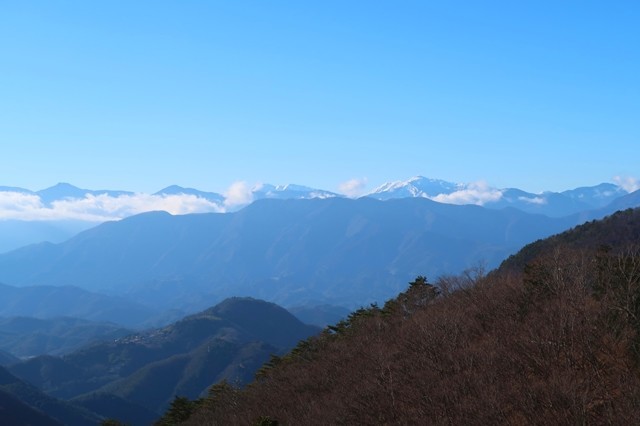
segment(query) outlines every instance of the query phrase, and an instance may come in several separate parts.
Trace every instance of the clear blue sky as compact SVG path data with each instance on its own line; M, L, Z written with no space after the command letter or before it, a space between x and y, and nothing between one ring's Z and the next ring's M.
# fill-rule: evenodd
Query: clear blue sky
M343 1L47 1L7 0L0 3L0 184L41 189L63 180L82 187L154 191L172 183L221 192L234 181L306 184L332 190L347 179L368 177L369 189L383 182L419 174L459 182L483 180L498 187L516 186L529 191L557 190L609 181L616 175L640 177L640 2L542 1Z

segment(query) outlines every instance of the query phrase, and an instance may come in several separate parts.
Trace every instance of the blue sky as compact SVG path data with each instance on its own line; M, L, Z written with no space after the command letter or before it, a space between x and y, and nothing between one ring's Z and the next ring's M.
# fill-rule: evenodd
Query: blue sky
M0 7L0 184L39 189L64 181L83 187L153 191L174 184L221 192L235 181L304 184L336 191L343 181L366 178L369 190L386 181L421 175L458 182L485 181L496 187L516 186L529 191L560 190L612 180L614 176L640 177L640 2L516 2L342 1L1 1Z

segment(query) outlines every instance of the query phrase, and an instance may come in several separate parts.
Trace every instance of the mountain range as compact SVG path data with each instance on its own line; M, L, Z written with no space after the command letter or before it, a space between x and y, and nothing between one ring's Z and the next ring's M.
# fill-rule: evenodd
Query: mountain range
M427 198L424 191L449 191L449 195L461 192L460 187L440 181L417 178L382 188L375 193L399 196L382 201L370 196L355 199L333 196L293 199L262 198L235 212L173 215L163 212L150 212L100 224L58 244L42 243L0 254L0 281L11 285L0 288L8 295L0 309L0 315L46 318L72 314L57 312L37 312L38 294L50 294L50 300L63 289L81 289L92 303L76 304L77 296L66 299L73 316L85 319L116 322L127 327L155 324L160 325L182 313L196 311L231 296L251 296L318 313L318 307L326 304L351 308L392 297L413 276L420 274L431 276L456 273L482 261L491 268L524 245L592 219L598 219L617 210L640 205L640 190L629 194L610 184L572 190L562 194L541 194L551 200L559 199L582 206L577 213L556 217L507 206L501 208L443 203ZM105 294L139 307L120 311L140 313L137 319L126 313L115 315L104 312L114 303L96 304ZM310 188L280 187L281 195L289 190L307 194ZM25 291L30 291L26 304L17 302ZM59 190L71 191L67 185ZM166 192L180 191L173 187Z
M365 197L358 199L260 200L237 212L196 214L175 216L162 212L151 212L100 225L59 244L41 243L0 255L0 281L16 286L76 286L85 290L122 297L155 309L182 309L192 311L231 296L243 295L261 298L288 306L326 303L351 307L383 300L397 293L411 277L420 274L437 275L458 272L471 265L483 261L491 268L526 243L564 230L586 219L578 216L555 218L525 213L516 209L493 210L473 205L454 205L439 203L421 197L381 201Z
M295 184L282 185L258 184L251 188L241 188L241 194L223 194L172 185L151 194L146 194L120 190L94 190L80 188L67 183L60 183L49 188L37 191L16 187L0 186L0 253L30 244L45 241L56 243L61 242L82 231L106 221L120 219L144 212L162 210L175 214L236 211L254 201L264 199L303 199L345 197L338 193ZM603 207L635 188L608 183L557 192L530 193L516 188L499 189L480 183L460 184L417 176L406 180L387 183L362 196L383 200L402 198L426 198L439 202L451 204L473 204L495 209L514 207L526 212L558 217Z
M602 183L594 186L577 188L559 192L546 191L541 193L531 193L515 188L495 188L483 183L456 183L418 176L406 180L388 182L361 196L370 197L381 200L421 197L452 204L475 204L501 208L505 206L511 206L525 210L536 208L536 212L555 215L565 215L589 208L603 207L622 195L632 192L619 185L611 183ZM136 192L119 190L95 190L79 188L68 183L59 183L51 187L37 191L16 187L0 186L0 193L14 193L36 196L45 206L50 206L55 202L84 199L88 196L106 196L114 198L125 196L135 196ZM265 184L256 184L250 191L249 202L261 199L299 199L345 197L338 193L296 184L279 185ZM216 204L221 208L228 204L228 195L172 185L151 194L156 196L189 195L204 199ZM236 208L244 206L240 203Z
M41 424L88 424L112 416L134 424L149 423L179 395L202 398L211 384L224 379L244 384L273 353L281 353L301 339L318 332L272 302L294 308L298 314L323 325L344 314L344 309L382 302L402 291L414 276L449 277L473 266L492 268L529 243L623 209L640 206L640 190L631 193L608 184L557 193L536 194L542 201L530 202L521 200L534 195L515 190L495 190L482 185L460 186L421 178L389 185L372 195L354 199L328 194L290 198L267 195L236 211L175 214L159 211L142 213L97 225L59 243L42 242L0 254L0 283L0 323L0 366L0 400L12 404L27 418L38 419L34 406L51 417ZM556 215L520 208L513 199L532 205L553 205L566 213ZM212 194L188 188L187 198L213 204L221 201ZM85 194L85 199L135 197L123 191ZM74 200L58 201L54 197L73 189L65 186L48 193L48 207ZM291 187L287 189L261 188L265 191L309 193L309 188ZM526 247L519 255L544 250L544 241ZM509 259L517 272L527 263L516 256ZM635 241L638 234L624 231L618 213L616 228ZM121 326L141 328L153 324L161 327L130 333ZM159 198L182 194L180 188L170 187ZM482 205L457 203L464 198L482 200ZM199 312L167 325L183 313ZM439 187L442 192L434 197L428 193ZM575 229L598 229L595 225Z

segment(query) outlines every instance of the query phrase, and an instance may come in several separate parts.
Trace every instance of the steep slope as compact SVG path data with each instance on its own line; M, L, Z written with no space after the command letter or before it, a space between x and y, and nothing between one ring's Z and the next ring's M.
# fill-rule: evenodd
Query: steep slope
M579 218L552 219L537 215L529 215L514 209L492 210L470 205L464 206L447 205L424 199L401 199L382 202L368 198L357 199L330 198L306 200L261 200L236 213L171 216L165 213L147 213L116 222L110 222L84 232L63 244L32 246L0 256L0 279L13 284L79 285L84 288L122 294L163 307L203 307L227 296L246 295L268 299L286 305L296 305L312 301L353 306L387 298L396 293L407 280L419 273L434 275L457 272L479 261L494 265L524 244L575 225Z
M444 277L432 285L422 276L413 281L407 290L381 307L373 306L353 312L348 319L326 329L322 335L303 341L285 357L273 359L261 369L257 379L243 390L220 387L204 401L191 405L198 407L186 425L295 424L634 424L640 414L640 376L638 347L640 339L640 210L629 210L542 241L536 254L520 253L513 258L528 257L522 270L507 264L485 277L470 274ZM607 254L597 251L602 244L611 246Z

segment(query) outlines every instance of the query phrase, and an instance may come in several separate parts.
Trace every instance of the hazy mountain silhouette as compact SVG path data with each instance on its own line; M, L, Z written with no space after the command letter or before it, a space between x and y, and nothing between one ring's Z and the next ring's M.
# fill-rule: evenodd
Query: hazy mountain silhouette
M9 317L20 316L47 319L66 316L96 321L105 321L119 324L129 327L137 327L151 323L156 319L161 322L162 315L158 311L137 303L132 302L119 297L109 296L92 292L71 286L39 286L17 287L0 284L0 317Z
M514 207L526 212L559 217L604 207L614 200L628 192L621 187L610 183L558 192L529 193L516 188L504 189L491 188L476 184L459 184L418 176L407 180L385 183L369 193L369 197L382 200L411 197L433 198L437 201L458 204L481 204L488 208L498 209L508 207ZM10 220L0 220L0 253L31 244L45 242L59 243L113 216L114 212L104 210L99 201L89 207L80 203L74 206L73 213L57 208L55 202L60 201L84 200L88 196L108 196L114 199L124 195L143 198L129 201L136 207L117 211L116 217L124 217L140 210L140 206L149 201L150 197L128 191L82 189L67 183L60 183L49 188L35 192L27 189L5 186L0 187L0 196L8 196L5 207L10 205L15 193L40 197L43 206L20 207L18 211L9 210ZM328 191L295 184L281 185L259 184L252 188L247 202L263 199L302 199L343 197L343 195ZM226 195L172 185L152 194L156 196L187 195L205 199L214 205L203 205L199 208L212 211L236 211L245 205L239 204L226 205ZM148 208L157 209L160 201L156 199ZM128 205L126 200L120 200L117 205Z
M53 186L36 192L44 204L49 205L53 202L66 199L80 199L84 198L88 195L93 195L95 196L105 194L114 197L125 195L131 195L135 193L129 191L99 190L92 190L79 188L68 183L59 183Z
M40 319L28 317L11 317L9 318L0 318L0 348L20 358L31 357L44 354L59 355L67 353L93 342L104 340L113 340L132 333L133 332L111 323L95 322L76 318L66 317L47 319Z
M385 299L397 293L412 276L423 273L432 276L456 272L482 260L492 267L526 243L568 228L580 222L578 217L552 219L544 216L527 214L515 209L492 210L472 205L449 205L418 198L389 200L329 198L305 200L259 200L237 213L172 216L161 212L146 213L119 221L106 223L84 232L62 244L40 244L0 255L0 280L16 285L42 284L57 285L74 284L90 290L120 294L163 308L181 306L191 310L232 295L249 295L293 306L312 301L351 306Z
M0 220L0 253L6 252L24 246L45 241L53 243L60 243L81 232L98 225L94 222L66 220L44 221L8 220Z

